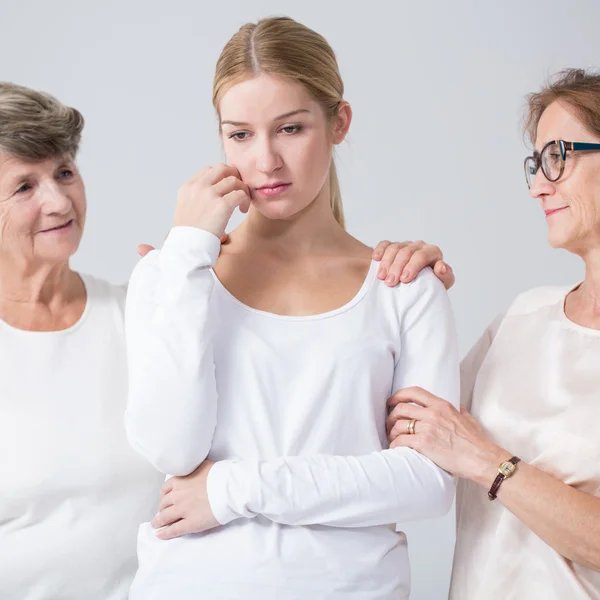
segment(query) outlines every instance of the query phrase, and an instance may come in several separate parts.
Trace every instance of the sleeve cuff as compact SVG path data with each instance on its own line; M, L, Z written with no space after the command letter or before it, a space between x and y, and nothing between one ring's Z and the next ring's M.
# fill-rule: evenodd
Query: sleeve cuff
M197 228L178 226L171 230L157 258L158 268L158 282L156 286L156 304L163 306L176 306L180 309L184 306L194 306L197 310L197 303L205 301L209 298L214 284L214 280L210 270L216 262L220 251L220 240L213 234Z
M174 260L178 266L207 266L211 267L215 265L220 251L220 240L213 234L204 230L194 227L184 226L176 226L171 229L162 247L160 255L162 261L170 262Z
M236 514L229 505L228 498L229 483L230 475L234 462L229 460L224 460L215 463L210 470L207 479L207 492L209 504L215 518L222 526L240 517L240 515Z

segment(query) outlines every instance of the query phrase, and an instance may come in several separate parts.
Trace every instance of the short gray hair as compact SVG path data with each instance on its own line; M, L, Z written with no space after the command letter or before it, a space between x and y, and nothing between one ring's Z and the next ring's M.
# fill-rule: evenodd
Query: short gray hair
M50 95L43 92L39 92L26 87L7 82L0 82L0 152L22 159L34 161L63 156L68 156L74 160L78 150L84 123L83 115L75 109L64 105Z

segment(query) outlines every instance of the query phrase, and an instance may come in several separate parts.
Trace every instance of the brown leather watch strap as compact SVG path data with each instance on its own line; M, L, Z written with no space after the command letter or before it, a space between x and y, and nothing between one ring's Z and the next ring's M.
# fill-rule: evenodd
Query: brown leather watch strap
M499 472L490 489L488 495L489 500L495 500L500 486L507 477L507 476L500 472ZM507 461L515 465L522 459L514 456Z

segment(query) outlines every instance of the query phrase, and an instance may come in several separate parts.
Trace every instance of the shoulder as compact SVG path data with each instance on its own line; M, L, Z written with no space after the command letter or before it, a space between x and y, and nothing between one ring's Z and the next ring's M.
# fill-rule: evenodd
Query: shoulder
M389 287L382 281L376 281L376 293L378 310L389 317L389 320L399 322L405 328L424 319L440 319L440 322L449 322L452 318L452 312L448 295L442 282L436 277L431 268L424 268L411 283L400 283L395 287Z
M446 293L444 286L440 279L435 275L431 267L426 267L420 271L415 279L410 284L401 284L409 288L413 288L422 292L428 291L431 293Z
M405 305L409 305L424 299L425 298L447 298L447 293L442 282L436 277L433 271L429 266L420 271L413 281L409 283L400 283L393 287L388 286L385 282L375 279L375 284L378 294L385 296L388 300L395 304Z
M429 266L420 271L414 280L408 284L402 283L395 288L398 301L408 306L418 303L441 300L446 301L448 297L443 284L435 275L433 271Z
M535 312L540 309L560 302L567 294L573 286L546 286L535 288L522 293L516 297L510 306L505 317L527 315Z

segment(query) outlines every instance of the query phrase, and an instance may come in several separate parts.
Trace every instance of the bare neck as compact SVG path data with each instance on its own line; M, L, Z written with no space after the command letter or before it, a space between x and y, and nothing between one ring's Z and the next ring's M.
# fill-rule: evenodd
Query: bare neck
M600 329L600 249L595 249L588 252L583 256L586 268L584 281L579 287L568 296L565 305L566 312L568 317L575 322L583 326L595 329Z
M279 256L288 260L292 260L313 255L318 255L357 252L360 247L367 248L348 234L336 220L331 210L327 196L323 194L318 197L305 209L288 220L277 220L267 218L257 211L251 208L248 217L232 236L232 241L246 251L268 252L272 256Z
M29 330L56 330L68 327L78 320L85 308L86 290L78 274L71 270L68 263L38 264L25 263L8 256L0 255L0 318L14 327Z

